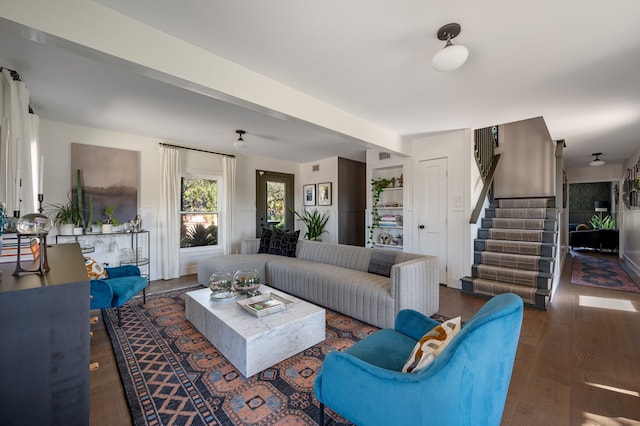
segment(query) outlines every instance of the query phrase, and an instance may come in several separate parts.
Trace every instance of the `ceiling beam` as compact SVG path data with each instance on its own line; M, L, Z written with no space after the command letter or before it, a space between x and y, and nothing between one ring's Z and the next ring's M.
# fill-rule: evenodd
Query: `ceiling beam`
M11 23L19 34L34 41L66 48L80 54L128 68L135 72L163 82L253 110L284 119L300 120L322 127L370 148L378 148L406 155L410 154L410 144L404 142L400 136L382 127L333 106L210 52L146 25L93 1L71 0L18 0L0 2L0 16Z

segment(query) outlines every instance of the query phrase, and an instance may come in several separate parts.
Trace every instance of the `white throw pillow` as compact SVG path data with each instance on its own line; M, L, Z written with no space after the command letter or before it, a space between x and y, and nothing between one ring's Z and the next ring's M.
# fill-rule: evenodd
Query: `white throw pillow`
M456 318L445 321L432 329L421 338L416 344L411 354L405 364L402 370L404 372L417 372L429 365L434 360L436 356L440 354L453 338L461 330L461 317Z

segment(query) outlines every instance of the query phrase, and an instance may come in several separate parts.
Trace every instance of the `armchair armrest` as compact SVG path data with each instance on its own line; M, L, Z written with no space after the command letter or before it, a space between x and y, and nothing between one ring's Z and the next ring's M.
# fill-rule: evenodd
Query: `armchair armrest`
M108 308L112 307L113 293L112 287L104 280L98 280L94 279L90 281L90 293L91 297L90 302L90 309L97 309Z
M112 267L104 268L107 272L109 278L119 278L133 276L141 276L140 270L137 266L133 265L125 265L117 267Z
M421 424L420 417L424 410L423 404L425 400L429 400L431 390L422 384L423 374L397 372L385 369L369 364L347 353L335 351L328 354L325 358L321 372L315 383L314 392L318 400L325 404L356 424ZM364 409L361 405L352 403L354 395L367 395L366 399L373 402ZM442 392L442 387L433 387L432 392ZM390 422L389 416L396 420Z

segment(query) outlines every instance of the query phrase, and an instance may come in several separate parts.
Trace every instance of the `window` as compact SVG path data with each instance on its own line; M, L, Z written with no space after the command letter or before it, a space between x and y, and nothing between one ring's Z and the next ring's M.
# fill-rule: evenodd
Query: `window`
M209 179L182 177L181 182L181 238L180 248L204 246L218 245L218 181Z

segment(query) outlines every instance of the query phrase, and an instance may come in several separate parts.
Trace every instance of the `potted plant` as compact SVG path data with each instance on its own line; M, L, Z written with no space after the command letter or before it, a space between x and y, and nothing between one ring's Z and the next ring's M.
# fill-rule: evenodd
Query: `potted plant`
M604 217L604 218L598 215L595 215L591 218L590 223L593 229L604 229L611 230L616 228L616 223L609 214Z
M312 240L321 241L321 235L326 232L327 232L325 228L330 216L326 212L320 213L316 208L312 211L303 210L301 214L293 209L289 210L300 219L305 225L307 230L304 236L305 239Z
M52 206L54 211L55 211L54 222L58 227L58 233L61 235L74 235L74 228L77 225L81 226L82 220L78 210L71 199L70 193L66 202L61 204L55 204Z
M120 224L119 220L114 217L115 206L107 206L104 211L104 215L107 217L107 221L102 222L102 233L111 233L113 230L113 226L119 226Z

